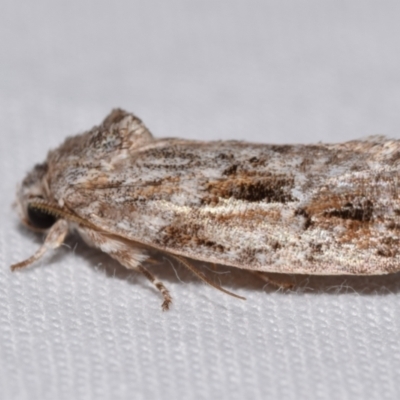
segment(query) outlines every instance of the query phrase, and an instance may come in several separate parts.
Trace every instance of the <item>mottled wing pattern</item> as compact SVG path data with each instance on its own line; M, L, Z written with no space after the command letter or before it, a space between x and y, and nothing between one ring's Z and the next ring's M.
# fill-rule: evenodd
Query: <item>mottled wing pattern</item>
M400 146L398 141L389 141L381 138L335 145L260 145L241 142L198 142L175 139L154 139L142 132L146 136L141 145L133 148L122 145L110 155L80 168L68 158L63 173L55 178L52 190L56 200L62 198L67 207L102 230L168 252L196 259L255 270L288 273L347 274L376 274L392 272L400 269L400 229L399 172Z

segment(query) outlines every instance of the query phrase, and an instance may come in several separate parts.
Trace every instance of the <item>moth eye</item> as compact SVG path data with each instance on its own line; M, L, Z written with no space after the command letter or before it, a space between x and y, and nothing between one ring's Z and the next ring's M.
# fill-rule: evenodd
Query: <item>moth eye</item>
M43 211L28 205L27 212L29 220L29 221L33 227L40 229L47 229L51 227L56 221L55 217Z

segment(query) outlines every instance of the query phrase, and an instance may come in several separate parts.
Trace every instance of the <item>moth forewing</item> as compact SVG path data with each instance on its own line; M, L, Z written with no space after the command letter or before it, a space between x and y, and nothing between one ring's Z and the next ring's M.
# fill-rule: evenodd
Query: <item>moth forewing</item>
M83 134L68 138L59 148L50 152L45 163L36 166L23 182L18 194L18 205L22 219L30 220L32 228L40 219L33 221L28 211L33 204L47 204L43 210L66 221L70 229L74 227L90 244L107 253L126 267L142 272L164 296L163 309L167 309L171 301L169 291L142 264L148 257L147 249L157 249L178 258L184 265L191 259L227 265L252 271L263 272L328 275L342 274L371 275L399 271L400 212L399 193L400 142L379 137L339 144L295 145L272 145L230 141L201 142L178 139L155 139L137 117L121 110L114 110L100 125Z

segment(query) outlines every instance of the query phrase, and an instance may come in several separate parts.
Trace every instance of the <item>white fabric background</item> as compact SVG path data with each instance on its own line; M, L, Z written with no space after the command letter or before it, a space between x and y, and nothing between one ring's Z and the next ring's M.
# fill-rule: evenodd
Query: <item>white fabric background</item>
M161 297L139 276L125 271L110 259L73 238L52 257L34 268L12 274L8 266L32 254L43 239L21 227L11 206L17 184L34 163L43 160L48 149L57 146L68 135L78 133L100 122L112 107L120 106L139 115L156 136L178 136L205 140L228 138L267 142L341 141L378 133L399 138L400 118L400 3L396 1L307 1L205 0L201 1L21 0L1 0L0 8L0 165L2 170L0 208L0 399L391 399L400 399L400 275L374 278L300 278L298 291L285 293L269 288L245 273L218 275L225 286L248 298L245 303L204 286L182 268L176 267L181 283L168 263L152 268L171 290L175 301L170 313L160 312Z

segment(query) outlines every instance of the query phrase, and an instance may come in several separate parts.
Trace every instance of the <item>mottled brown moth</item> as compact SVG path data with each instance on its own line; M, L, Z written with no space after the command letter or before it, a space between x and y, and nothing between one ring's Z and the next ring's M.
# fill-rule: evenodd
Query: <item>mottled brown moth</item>
M69 232L77 231L87 243L107 253L127 268L139 271L151 281L164 297L163 310L168 309L172 299L167 289L143 264L153 251L165 253L180 261L200 278L223 291L232 294L205 278L189 260L195 260L225 265L258 272L329 275L376 275L400 271L400 141L378 137L336 144L298 145L278 145L256 144L239 141L194 141L175 138L155 139L137 116L118 109L111 112L102 123L85 133L68 138L59 148L49 152L45 162L34 167L18 189L17 208L23 223L29 227L47 233L44 243L32 257L12 266L12 270L27 266L38 260L47 252L60 246Z

